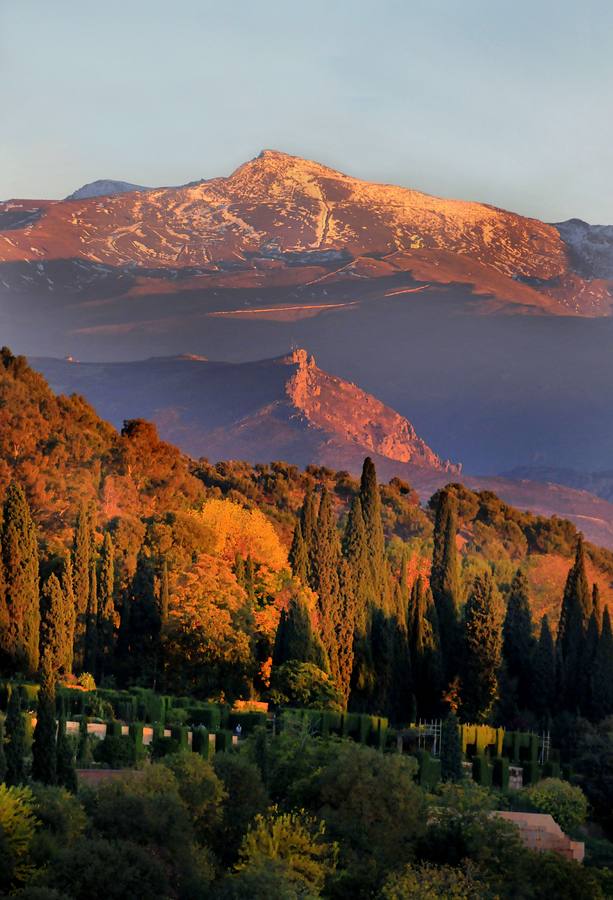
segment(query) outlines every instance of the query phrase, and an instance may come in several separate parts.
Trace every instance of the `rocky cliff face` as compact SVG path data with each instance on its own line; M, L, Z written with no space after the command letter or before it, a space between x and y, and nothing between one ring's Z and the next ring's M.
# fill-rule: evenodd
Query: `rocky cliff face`
M451 473L459 473L461 466L442 461L437 455L417 434L411 422L353 384L325 372L318 368L313 357L303 349L296 349L282 361L295 370L286 383L286 394L295 409L310 425L329 435L358 446L365 452L375 453L392 460Z

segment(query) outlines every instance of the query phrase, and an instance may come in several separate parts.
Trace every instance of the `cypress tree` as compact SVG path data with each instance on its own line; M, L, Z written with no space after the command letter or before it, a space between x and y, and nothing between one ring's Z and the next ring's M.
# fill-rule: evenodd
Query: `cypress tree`
M341 558L339 564L339 604L335 624L337 651L337 684L347 707L350 691L351 680L354 664L354 643L356 612L356 603L353 577L346 560Z
M5 738L4 721L0 718L0 784L4 783L7 771L7 762L5 750Z
M98 671L98 600L97 571L96 562L92 554L90 566L89 593L86 616L85 653L85 657L84 662L85 670L95 675Z
M313 578L314 589L318 596L318 607L321 630L321 638L329 662L331 675L337 686L345 696L348 689L347 666L353 651L353 631L356 614L352 611L353 599L352 592L348 584L348 577L341 564L340 542L329 493L324 486L322 493L319 508L315 541L316 553L314 557Z
M577 545L575 561L569 572L566 583L558 628L557 643L557 651L560 663L561 691L564 703L567 709L574 710L581 701L583 684L582 671L582 659L584 655L584 643L593 606L593 600L586 575L585 552L583 541L580 536Z
M144 546L138 554L136 571L132 581L130 596L124 606L126 615L122 617L122 629L124 629L124 657L133 672L137 672L144 678L155 679L156 675L160 647L161 625L160 611L156 587L156 576L154 563Z
M79 722L79 732L77 750L77 764L79 768L89 768L93 760L93 756L91 748L91 741L87 730L88 720L87 716L82 715Z
M598 630L598 634L601 634L603 614L600 595L600 590L598 584L594 582L592 589L592 612L595 617Z
M21 698L18 686L13 686L10 695L5 723L6 737L5 753L6 757L6 784L15 785L22 783L25 777L25 771L26 733L24 717L21 705Z
M247 594L247 602L252 606L256 603L255 588L255 568L253 560L249 553L245 561L245 582L244 586Z
M55 674L46 659L41 676L41 684L38 697L37 719L33 737L32 750L32 779L48 784L55 784L57 775L56 711Z
M168 568L167 560L164 557L160 578L160 599L159 603L161 624L164 626L168 619L170 600L170 594Z
M498 696L500 670L502 659L502 601L489 573L476 576L465 608L464 627L464 642L462 690L462 709L465 720L469 722L483 722L489 719Z
M305 586L308 582L308 554L306 545L303 536L301 523L299 520L295 526L292 542L289 555L289 561L293 573Z
M375 594L374 600L376 604L384 608L386 604L386 581L385 548L381 501L374 463L368 456L364 461L361 478L360 491L360 500L366 535L366 541L370 561L372 584Z
M417 705L417 713L422 717L436 714L440 701L442 689L442 663L440 651L437 616L431 592L423 578L420 574L415 580L411 592L406 612L409 647L413 676L413 689Z
M57 783L76 794L77 786L77 780L74 757L71 744L66 733L66 724L65 707L62 699L58 723L56 755L56 761Z
M438 619L442 654L445 668L445 675L447 682L456 674L459 637L458 614L461 596L458 560L456 543L457 525L457 501L449 488L440 492L436 508L433 554L430 582Z
M40 604L39 591L39 566L36 530L23 489L13 481L8 487L3 509L2 524L0 531L0 555L2 559L3 583L0 618L0 651L11 667L32 673L37 670L39 661Z
M65 619L63 628L66 636L64 645L65 655L59 670L69 674L73 669L74 648L76 619L76 605L73 584L73 575L72 560L69 554L64 562L61 580L61 586L64 599L64 607Z
M73 588L75 600L76 617L75 626L74 663L77 671L82 671L85 661L87 620L88 606L91 597L90 586L90 580L92 571L91 560L92 543L90 517L86 508L82 507L79 511L74 533L72 566L73 572Z
M114 651L116 634L119 622L115 599L116 595L115 582L114 548L111 535L107 530L103 540L100 563L100 573L98 589L98 629L100 674L104 675L109 668Z
M245 588L245 566L243 557L237 552L235 556L234 572L237 582L241 587Z
M279 666L288 661L293 660L314 664L324 671L329 672L329 664L321 641L314 631L312 626L310 613L303 597L299 593L291 597L287 610L282 610L276 634L273 656L273 666Z
M542 717L547 717L552 714L556 688L556 654L554 641L549 624L548 616L544 615L541 621L540 632L534 658L533 673L533 696L530 706Z
M56 672L63 671L71 652L69 648L72 637L67 631L66 626L68 617L66 609L67 601L58 578L55 574L51 574L43 586L41 594L42 608L41 639L40 643L43 665L47 665Z
M463 778L462 753L458 720L454 712L450 712L443 721L441 731L441 746L440 755L442 780L446 782L460 782Z
M511 585L503 627L503 654L508 674L516 686L519 706L524 709L529 706L533 689L532 664L535 645L532 617L529 599L527 578L522 571L518 570Z
M313 588L314 576L314 571L316 560L317 549L316 545L317 541L317 531L318 503L317 498L309 484L305 493L300 516L300 525L306 552L307 560L307 581L310 587Z
M608 606L604 611L602 622L602 628L594 661L592 675L592 707L595 718L599 720L613 714L613 634Z

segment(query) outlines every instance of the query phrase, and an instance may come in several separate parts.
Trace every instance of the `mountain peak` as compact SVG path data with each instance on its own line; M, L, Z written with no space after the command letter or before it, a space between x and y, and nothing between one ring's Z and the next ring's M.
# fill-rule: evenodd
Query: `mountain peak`
M150 189L144 186L117 180L107 179L98 179L81 187L65 198L67 200L87 199L102 196L109 196L136 191L144 191Z

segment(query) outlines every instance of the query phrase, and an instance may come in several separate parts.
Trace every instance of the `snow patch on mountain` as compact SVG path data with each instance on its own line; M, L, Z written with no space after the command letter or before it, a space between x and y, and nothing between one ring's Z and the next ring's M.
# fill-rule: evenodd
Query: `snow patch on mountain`
M109 196L128 192L149 190L149 187L116 180L100 179L84 185L65 198L67 200L87 199L100 196Z

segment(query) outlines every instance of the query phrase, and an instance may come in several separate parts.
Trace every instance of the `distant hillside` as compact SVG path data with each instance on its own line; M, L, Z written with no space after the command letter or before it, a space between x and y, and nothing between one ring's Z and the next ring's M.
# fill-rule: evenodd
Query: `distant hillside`
M278 458L301 467L311 464L358 473L367 454L374 459L382 479L398 476L408 481L425 501L446 482L460 480L476 490L492 490L511 504L544 516L557 515L571 519L593 542L613 547L613 504L580 489L532 481L461 474L459 465L445 461L419 437L410 421L357 386L322 370L305 350L298 350L278 358L238 364L211 361L195 356L153 359L130 363L81 363L65 360L33 359L31 363L39 369L57 392L83 394L107 420L120 427L124 419L142 416L155 422L162 436L196 458L203 456L210 460L243 459L259 464Z

